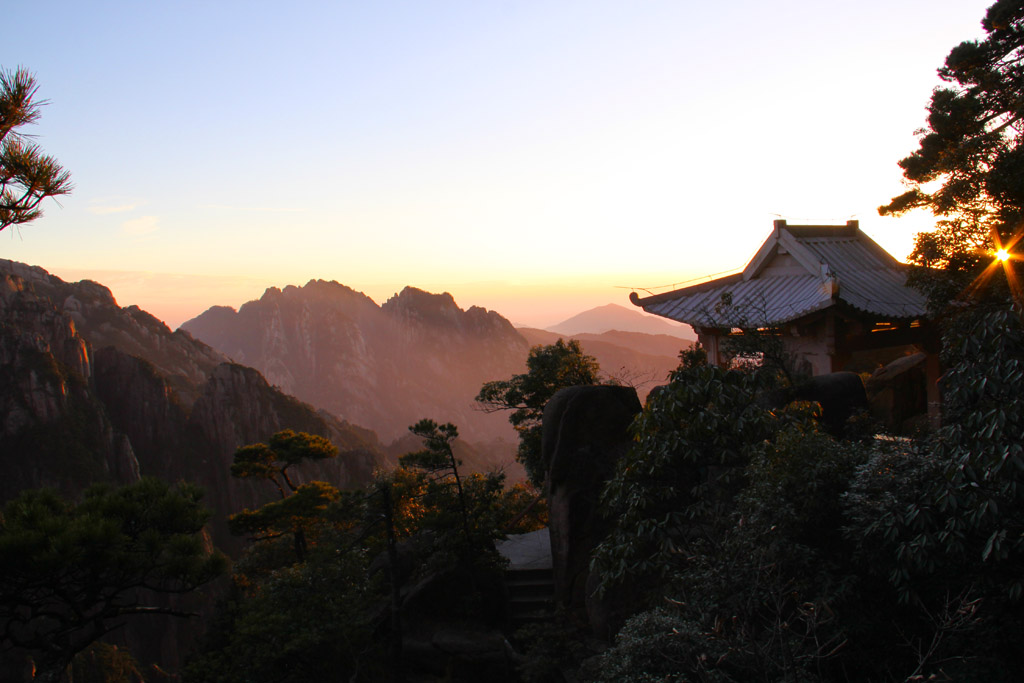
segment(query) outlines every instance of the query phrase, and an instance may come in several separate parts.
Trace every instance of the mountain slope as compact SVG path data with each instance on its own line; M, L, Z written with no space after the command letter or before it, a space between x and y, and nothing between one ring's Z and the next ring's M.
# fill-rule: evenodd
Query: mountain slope
M229 469L237 446L264 440L284 427L325 435L342 450L338 458L295 471L297 481L322 479L346 488L364 484L383 457L375 435L316 410L270 386L256 370L226 362L223 356L183 331L172 333L164 324L138 308L119 308L108 290L95 282L66 283L41 269L0 259L0 504L26 488L51 487L72 498L92 483L124 484L149 474L171 482L192 481L205 489L204 502L213 512L208 529L215 544L230 555L237 555L244 541L228 533L227 515L274 499L275 492L266 487L232 478ZM200 627L198 620L151 621L137 623L121 634L138 658L175 668ZM214 594L196 597L187 609L212 613Z
M315 410L270 386L256 370L227 362L226 357L182 331L172 333L164 324L138 308L119 308L108 289L94 282L66 283L41 269L0 259L0 500L6 500L22 489L47 485L72 495L96 480L124 484L144 475L197 482L206 490L206 502L215 512L213 530L218 544L229 549L240 543L228 535L224 521L229 513L269 500L269 493L229 477L232 454L238 446L267 439L273 433L287 427L328 436L343 452L337 460L301 473L299 478L320 477L344 487L366 482L381 456L376 435Z
M670 322L664 319L646 314L634 308L629 308L615 304L608 304L585 311L546 329L549 331L564 335L575 335L583 333L594 333L599 334L612 330L668 335L694 341L697 337L689 326Z
M433 294L409 287L380 306L364 295L336 282L313 280L302 287L269 288L260 300L245 303L238 311L218 306L183 324L182 328L236 361L257 368L272 383L303 400L357 424L365 425L389 441L405 435L408 426L425 417L458 425L461 436L474 442L515 438L503 415L478 412L473 401L483 382L505 378L523 370L528 346L508 321L496 313L475 306L463 311L449 294Z

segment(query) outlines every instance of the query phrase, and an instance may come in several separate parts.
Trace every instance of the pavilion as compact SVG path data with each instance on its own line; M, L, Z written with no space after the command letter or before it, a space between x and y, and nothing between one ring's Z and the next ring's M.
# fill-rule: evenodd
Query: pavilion
M680 289L644 297L632 292L629 300L647 312L692 325L712 364L723 362L722 338L745 329L769 329L780 335L785 351L794 359L795 369L814 376L844 370L865 372L915 351L926 351L926 388L930 416L937 419L939 398L937 384L939 366L934 335L926 319L925 296L906 285L907 266L899 262L859 229L858 221L852 220L843 225L788 225L785 220L775 220L772 233L741 272Z

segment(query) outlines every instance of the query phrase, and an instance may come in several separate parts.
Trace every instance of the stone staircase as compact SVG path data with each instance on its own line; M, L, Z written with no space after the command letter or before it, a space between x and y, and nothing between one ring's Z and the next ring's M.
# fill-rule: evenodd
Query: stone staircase
M504 576L509 598L509 612L512 626L516 628L528 624L552 619L554 610L554 587L549 534L547 528L530 533L512 536L497 544L497 549L509 562Z
M548 567L523 569L511 568L505 571L505 580L509 598L509 614L513 627L517 628L526 624L549 620L553 617L554 605L554 585L552 569Z

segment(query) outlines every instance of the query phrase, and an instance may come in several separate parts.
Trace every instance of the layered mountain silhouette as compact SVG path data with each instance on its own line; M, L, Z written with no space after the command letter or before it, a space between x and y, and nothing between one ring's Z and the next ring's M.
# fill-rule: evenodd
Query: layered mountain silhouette
M259 300L247 302L237 310L217 306L182 324L183 329L235 361L256 368L272 383L286 392L349 421L370 428L386 442L405 437L409 426L424 417L457 424L463 438L478 445L479 452L493 452L474 464L506 465L516 438L503 413L485 414L473 401L483 383L522 373L530 346L553 343L568 334L512 327L509 321L496 312L473 306L463 311L449 293L433 294L409 286L380 306L364 294L333 281L312 280L302 287L269 288ZM574 316L575 326L666 327L681 336L630 331L573 334L598 361L606 376L637 385L641 392L661 382L678 363L678 352L694 338L688 327L675 327L649 316L613 304Z
M664 319L641 312L635 308L629 308L616 304L608 304L585 311L546 329L557 334L575 336L581 334L599 334L612 331L634 332L655 335L668 335L692 341L696 341L696 335L690 326L671 322Z
M432 294L409 286L381 305L340 283L314 280L301 287L274 288L237 310L216 306L174 331L138 307L119 307L107 287L91 281L67 283L39 268L0 259L0 499L8 499L22 489L48 485L72 495L93 481L130 482L142 475L197 482L205 488L216 519L265 500L265 492L229 477L230 458L237 446L258 441L285 427L330 437L343 452L338 461L310 469L306 475L349 487L366 481L374 468L419 445L409 440L408 426L425 417L457 424L467 444L460 447L469 470L508 466L516 479L518 468L510 465L516 441L505 414L481 413L473 400L483 383L523 372L529 347L553 342L563 335L541 330L517 330L501 315L475 306L463 311L449 294ZM576 335L608 376L645 388L663 381L686 341L672 336L614 331ZM230 549L239 542L228 536L221 520L213 527L217 543Z
M410 426L424 417L456 424L462 437L472 442L515 441L515 435L503 414L484 414L473 400L484 382L506 378L523 370L529 344L503 316L479 307L460 308L450 294L432 294L409 286L379 306L365 295L333 281L312 280L302 287L269 288L259 300L248 302L236 310L216 306L182 325L183 329L237 362L257 368L270 382L286 392L349 421L373 429L385 442L403 437Z

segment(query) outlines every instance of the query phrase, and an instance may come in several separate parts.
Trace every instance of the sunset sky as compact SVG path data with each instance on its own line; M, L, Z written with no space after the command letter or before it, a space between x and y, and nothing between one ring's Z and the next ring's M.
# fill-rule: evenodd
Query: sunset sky
M980 21L991 0L863 0L857 3L733 1L728 3L563 1L250 2L39 2L4 6L0 66L33 70L47 104L41 122L27 130L71 172L77 189L33 224L0 232L0 257L38 265L67 280L93 279L108 285L121 305L137 304L174 327L212 305L238 306L272 285L303 284L311 278L338 280L382 302L405 285L452 293L460 305L494 308L516 323L543 327L605 302L628 305L628 287L651 288L742 267L781 217L793 223L844 223L851 218L899 259L908 255L914 233L931 225L930 215L882 220L875 209L903 190L897 161L913 150L939 66L955 43L982 35Z

